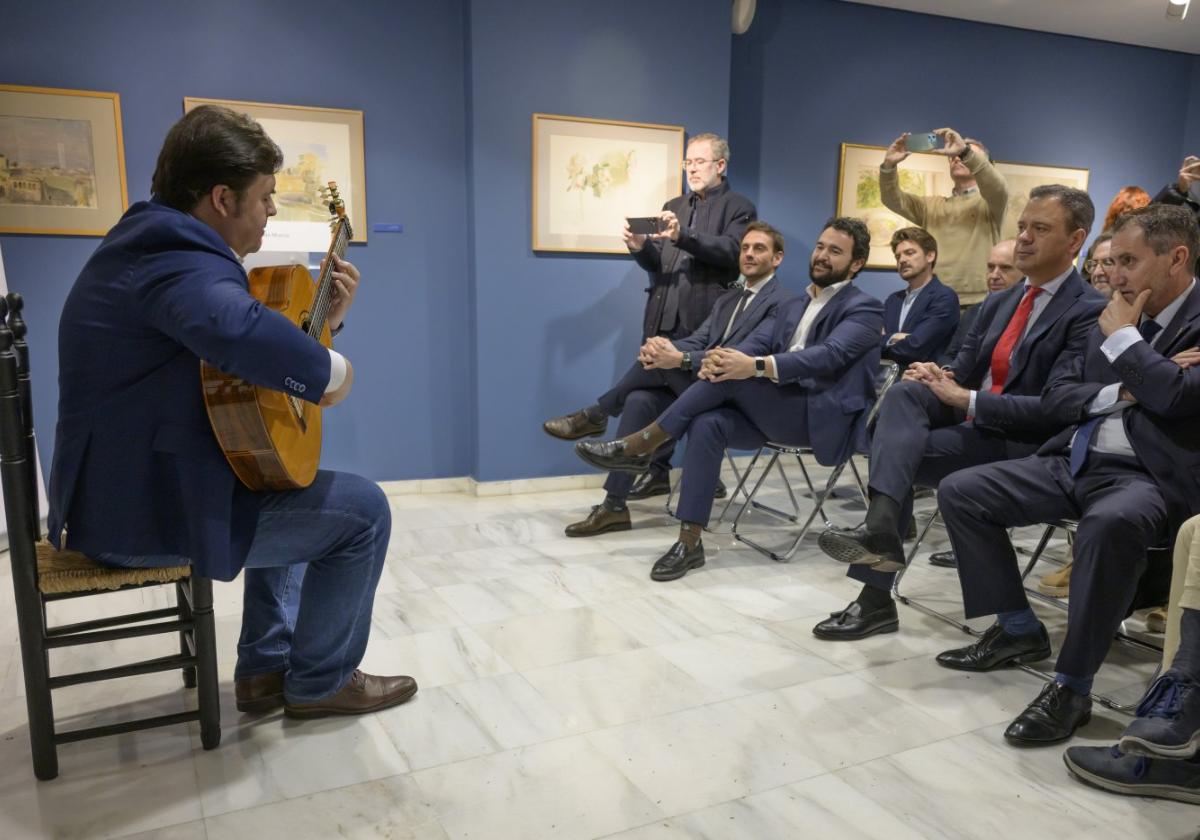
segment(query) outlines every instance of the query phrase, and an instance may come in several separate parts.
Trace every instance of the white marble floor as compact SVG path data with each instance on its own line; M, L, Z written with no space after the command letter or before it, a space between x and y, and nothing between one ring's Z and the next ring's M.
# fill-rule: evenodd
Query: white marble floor
M901 606L901 632L850 644L823 643L811 635L811 625L847 602L856 590L808 538L792 564L776 564L719 533L706 536L708 564L677 583L650 582L649 565L672 541L674 530L659 501L634 504L635 531L585 540L565 540L561 530L600 498L596 489L479 497L458 494L396 496L389 562L375 605L374 628L364 668L414 674L422 689L411 703L370 717L307 722L239 715L233 708L231 676L240 602L239 583L217 585L224 737L218 750L203 752L196 728L173 727L62 747L58 780L37 784L30 769L19 653L11 608L0 615L0 838L50 837L227 838L563 838L887 838L1146 838L1188 840L1200 836L1200 807L1104 794L1068 777L1058 748L1018 751L1003 743L1002 728L1041 687L1036 678L1017 671L968 675L937 668L932 654L968 642L960 630ZM56 693L57 715L74 725L128 711L128 704L161 713L195 702L173 674ZM1148 656L1116 648L1099 684L1132 699L1154 669ZM956 578L917 559L907 591L949 612L957 611ZM121 656L170 646L162 639L122 643L55 659L58 670L119 661ZM1124 724L1121 714L1099 709L1076 743L1111 743ZM111 595L105 606L157 604L157 595L142 592ZM846 525L861 517L861 507L841 500L829 512ZM1062 634L1062 613L1039 606L1057 641ZM0 605L12 603L7 563L2 564ZM944 544L936 530L928 548Z

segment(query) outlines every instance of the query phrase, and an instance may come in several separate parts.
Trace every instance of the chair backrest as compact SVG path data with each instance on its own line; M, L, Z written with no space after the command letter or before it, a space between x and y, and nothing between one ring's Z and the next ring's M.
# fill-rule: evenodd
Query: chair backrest
M35 460L31 457L25 419L30 413L23 403L15 336L5 321L0 318L0 479L2 483L14 588L19 601L37 591L36 543L40 535L38 523ZM28 394L28 382L24 391Z
M36 442L33 419L33 409L29 349L26 341L27 325L22 315L24 305L22 295L11 291L4 299L6 305L8 326L13 335L13 349L16 355L19 399L22 413L22 432L25 448L25 456L29 463L29 502L34 532L40 537L40 518Z

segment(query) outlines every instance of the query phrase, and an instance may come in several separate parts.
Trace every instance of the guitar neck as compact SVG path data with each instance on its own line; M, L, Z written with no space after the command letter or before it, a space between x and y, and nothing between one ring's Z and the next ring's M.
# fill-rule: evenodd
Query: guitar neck
M337 221L331 243L324 263L324 267L318 282L318 287L314 299L310 322L306 331L308 335L319 339L325 326L333 295L333 272L335 267L333 257L343 258L350 239L347 221L343 218Z

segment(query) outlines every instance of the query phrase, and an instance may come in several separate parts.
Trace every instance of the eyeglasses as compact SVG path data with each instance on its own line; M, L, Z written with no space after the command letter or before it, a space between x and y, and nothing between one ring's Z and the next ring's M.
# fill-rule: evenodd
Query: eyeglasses
M699 168L711 163L713 163L720 159L711 160L702 158L696 158L692 159L684 159L682 163L682 168L686 170L693 166Z
M1090 274L1098 266L1103 267L1106 271L1115 268L1116 264L1115 260L1108 258L1100 260L1093 259L1085 260L1084 265L1085 271Z

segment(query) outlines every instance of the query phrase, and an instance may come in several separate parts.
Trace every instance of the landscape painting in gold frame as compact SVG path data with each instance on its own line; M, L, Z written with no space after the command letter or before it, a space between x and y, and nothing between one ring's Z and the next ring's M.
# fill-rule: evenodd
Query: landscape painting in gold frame
M532 117L532 247L534 251L628 254L620 234L627 217L658 215L665 202L681 194L684 127L535 113Z
M284 164L276 176L276 203L278 214L268 222L263 244L264 251L325 251L329 242L329 211L319 192L330 181L336 182L350 220L354 242L367 242L363 112L356 110L187 97L183 100L185 113L200 105L209 104L224 106L254 118L284 153Z
M866 223L871 234L871 248L866 269L895 270L895 261L889 246L891 235L895 230L911 225L910 221L883 206L879 188L879 167L886 151L886 147L845 143L841 147L836 214L859 218ZM1049 184L1059 184L1087 191L1090 172L1084 168L998 161L994 167L1005 177L1009 194L1004 220L1001 224L1001 239L1016 237L1017 221L1028 200L1029 191L1034 187ZM901 190L922 196L949 195L953 187L945 156L914 152L899 166Z
M0 85L0 233L102 236L118 221L128 205L119 97L117 93L52 88Z

